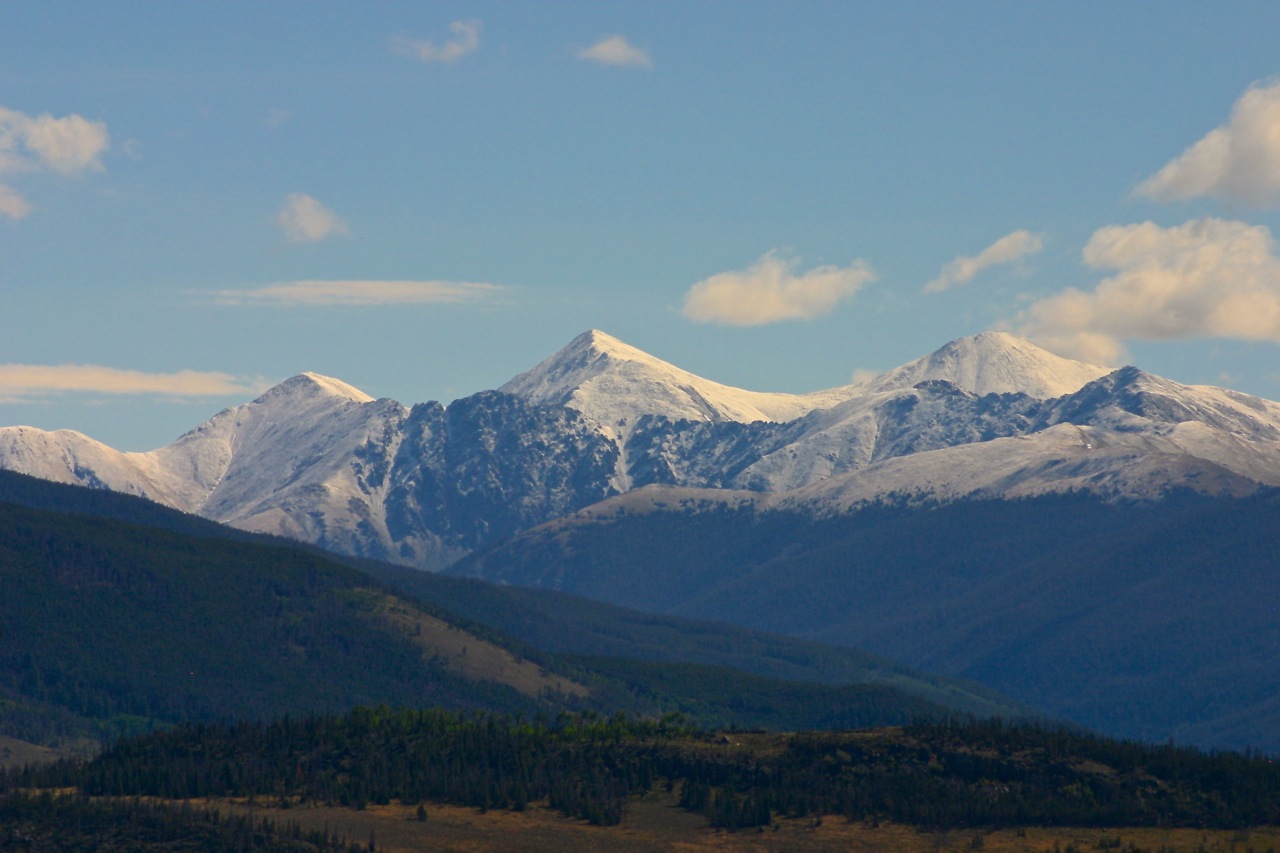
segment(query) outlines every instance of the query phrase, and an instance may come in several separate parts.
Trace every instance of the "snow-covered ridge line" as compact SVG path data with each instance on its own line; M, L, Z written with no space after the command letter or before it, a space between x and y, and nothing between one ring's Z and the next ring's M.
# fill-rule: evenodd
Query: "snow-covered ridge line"
M1086 384L1112 372L1111 368L1079 362L1056 355L1026 340L1004 332L986 332L952 341L930 355L884 373L862 387L866 393L899 390L930 380L946 380L980 397L989 394L1022 393L1040 399L1048 399L1074 393Z
M411 407L370 396L340 380L308 372L286 380L248 403L224 410L167 446L147 453L122 453L76 432L0 428L0 467L43 478L137 495L245 529L283 535L342 551L436 569L479 546L622 494L610 507L657 507L667 487L699 489L696 497L669 507L674 512L717 503L793 506L807 512L844 512L889 493L940 501L1087 488L1110 497L1157 497L1177 488L1232 495L1280 482L1280 404L1223 389L1186 386L1127 367L1117 371L1064 359L1009 334L986 333L957 341L866 383L807 394L778 394L733 388L692 374L601 332L591 330L497 391L484 391L449 404L425 403Z

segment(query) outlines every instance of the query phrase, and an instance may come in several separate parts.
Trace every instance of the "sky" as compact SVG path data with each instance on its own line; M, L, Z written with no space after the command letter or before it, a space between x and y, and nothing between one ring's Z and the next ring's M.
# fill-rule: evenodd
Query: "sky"
M708 379L755 390L803 392L845 384L927 354L953 339L991 329L1011 330L1067 356L1280 399L1280 4L1257 3L571 2L0 2L0 424L75 429L122 450L150 450L291 375L312 370L406 404L451 400L499 385L594 327Z

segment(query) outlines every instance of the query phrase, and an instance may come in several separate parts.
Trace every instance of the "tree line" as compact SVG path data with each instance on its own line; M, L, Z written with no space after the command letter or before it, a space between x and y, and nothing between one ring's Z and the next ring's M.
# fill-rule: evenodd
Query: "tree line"
M1280 823L1280 766L1266 756L1223 753L1114 740L1070 729L990 721L954 720L856 732L714 733L693 729L677 715L648 720L588 713L529 719L495 714L378 707L356 709L347 714L285 717L275 721L188 725L120 742L96 758L12 771L1 782L11 788L74 788L90 796L168 798L238 797L287 807L312 802L360 809L370 804L448 802L484 809L525 809L535 802L602 826L620 822L630 798L661 785L717 827L736 828L767 825L779 817L838 815L851 820L890 820L930 829L1028 826L1176 826L1237 827Z

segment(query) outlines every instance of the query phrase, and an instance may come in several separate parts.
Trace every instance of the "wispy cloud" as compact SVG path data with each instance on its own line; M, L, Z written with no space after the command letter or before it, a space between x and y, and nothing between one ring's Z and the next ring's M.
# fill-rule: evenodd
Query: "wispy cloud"
M1136 188L1136 193L1160 201L1178 200L1204 196L1214 196L1257 208L1280 204L1280 82L1253 85L1236 101L1228 123L1213 130Z
M697 322L741 326L752 326L797 319L809 320L830 312L840 302L853 297L862 286L876 278L874 271L860 259L847 267L821 266L800 274L795 273L796 262L779 258L776 252L768 252L747 270L720 273L694 284L686 294L682 311L685 317Z
M31 206L22 195L12 188L0 183L0 214L14 220L22 219L30 213Z
M1068 289L1032 304L1022 315L1023 332L1058 352L1098 363L1116 363L1124 354L1124 339L1175 340L1194 338L1227 338L1280 342L1280 262L1271 233L1266 227L1207 217L1167 229L1149 222L1134 225L1105 227L1096 231L1084 249L1084 262L1095 269L1116 271L1090 291Z
M48 113L34 116L0 106L0 172L27 171L44 167L67 175L86 170L102 170L100 157L110 146L110 137L104 123L90 120L74 114L58 119Z
M622 35L611 35L602 38L589 47L578 51L578 58L604 65L619 67L634 67L653 68L653 62L648 52L634 46Z
M147 395L184 398L241 395L259 393L265 386L265 382L237 377L225 373L185 370L174 373L151 373L93 365L62 365L54 366L19 364L0 364L0 399L11 401L30 400L64 393L94 393L116 395Z
M392 39L392 49L397 53L413 57L423 62L451 64L465 56L478 50L480 43L479 35L482 28L481 21L473 19L455 21L449 25L454 38L440 43L430 40L416 40L404 38Z
M348 234L348 229L343 220L313 197L302 193L294 193L287 196L276 217L276 222L290 241L300 243L320 241L332 236Z
M1040 251L1043 247L1043 236L1022 230L1004 236L975 256L959 256L944 266L937 277L924 286L923 293L937 293L969 282L981 272L989 267L1017 262Z
M304 280L276 283L259 288L218 290L211 294L220 304L237 305L305 306L342 306L420 304L451 304L479 302L492 299L507 289L495 284L444 281L324 280Z

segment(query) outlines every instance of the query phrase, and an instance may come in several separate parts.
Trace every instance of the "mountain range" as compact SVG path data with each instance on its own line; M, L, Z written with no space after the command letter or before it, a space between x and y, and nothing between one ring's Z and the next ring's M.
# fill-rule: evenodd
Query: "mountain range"
M679 662L661 651L662 619L694 618L859 649L948 676L982 683L1052 715L1123 736L1280 751L1280 640L1275 577L1280 541L1280 404L1227 389L1185 385L1128 366L1115 370L1065 359L1009 334L987 333L960 340L866 382L801 395L744 391L700 378L595 330L503 385L453 402L405 406L313 373L293 377L243 405L223 411L166 447L147 453L120 453L76 432L0 428L0 467L50 480L136 495L249 532L288 537L345 555L400 564L373 570L386 581L431 601L440 596L548 649L576 654L612 642L607 616L568 625L556 612L568 599L484 600L424 569L507 585L570 593L657 615L618 621L652 661ZM775 645L743 670L787 678L789 652ZM582 643L568 648L556 637L577 631Z
M846 512L890 497L929 501L1087 491L1111 499L1154 499L1176 490L1237 497L1280 483L1280 404L1225 389L1184 385L1128 367L1115 371L1062 358L1014 336L993 331L960 340L867 382L801 395L747 391L702 379L598 331L590 331L505 385L443 405L431 402L411 406L371 397L339 380L308 373L284 381L251 402L222 411L166 447L146 453L119 452L75 431L0 428L0 467L51 480L129 493L246 530L286 536L334 550L434 570L518 532L646 486L717 491L699 498L789 507L815 513Z

